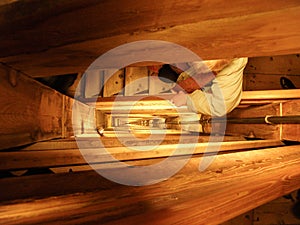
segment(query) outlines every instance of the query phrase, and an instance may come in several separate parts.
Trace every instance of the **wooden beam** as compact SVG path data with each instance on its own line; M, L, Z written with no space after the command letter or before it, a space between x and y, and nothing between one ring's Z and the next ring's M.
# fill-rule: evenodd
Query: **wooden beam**
M2 92L0 98L0 120L1 124L0 133L0 149L5 149L33 143L39 141L57 138L69 137L73 134L72 119L72 108L74 100L34 80L21 72L15 70L4 65L0 64L0 85ZM76 101L76 105L82 109L81 113L86 115L79 116L78 120L77 129L84 131L90 129L91 124L85 122L86 128L82 127L81 121L92 114L92 109L88 106L80 102Z
M121 0L123 1L112 0L108 2L101 2L93 0L75 0L71 2L64 0L50 4L45 4L41 1L37 2L25 1L19 1L8 2L0 8L0 13L8 16L0 18L0 31L5 32L5 36L1 36L1 57L44 51L50 48L78 42L98 39L123 34L135 33L147 30L151 33L160 30L166 29L173 26L210 20L266 13L293 8L299 6L299 3L292 0L285 1L277 0L270 6L267 0L258 1L256 0L250 0L242 2L235 0L230 5L225 3L221 0L212 0L210 3L193 0L188 2L164 0L157 2L147 0L142 2L138 2L134 0ZM180 17L173 15L178 15L180 12Z
M104 146L113 147L135 146L156 145L163 144L161 145L172 144L178 144L180 140L182 143L191 143L191 141L195 141L195 137L188 135L181 134L179 135L170 135L166 134L163 138L161 135L157 135L153 134L150 139L146 134L144 138L136 138L134 139L129 137L124 140L120 141L120 139L113 137L108 137L102 136L101 141ZM34 150L39 150L37 151L46 150L72 149L78 149L78 143L76 142L80 142L80 146L87 148L93 146L93 142L95 147L97 146L97 142L94 138L82 137L83 138L77 137L76 140L74 138L64 139L59 139L48 141L43 141L32 144L28 146L22 147L22 151L27 150L33 151ZM238 136L224 136L224 142L241 141L245 141L244 137ZM210 137L208 136L198 136L196 139L198 143L208 142Z
M267 104L262 106L251 106L243 108L238 108L234 110L228 114L228 118L241 118L273 116L300 116L299 106L300 107L300 99L291 99L298 95L297 90L288 90L286 91L273 91L267 94L266 98L270 97L269 100L276 99L281 102ZM246 137L250 135L257 138L268 139L276 139L294 141L300 141L300 132L300 125L296 123L284 124L243 124L227 124L226 131L227 134L238 134L242 135ZM288 99L284 100L283 101L283 97L278 94L281 94ZM258 93L261 92L259 91L252 91ZM253 97L250 93L249 97ZM263 96L261 100L264 100ZM268 92L266 91L262 91L263 92Z
M8 148L31 143L41 140L45 140L55 138L61 138L62 136L63 100L63 95L39 83L19 72L0 64L0 85L2 92L0 98L0 118L1 122L0 135L0 149Z
M279 56L257 57L249 58L248 62L244 70L244 73L255 74L263 74L284 75L291 75L291 76L300 74L300 55L298 54L292 54L290 55Z
M67 1L60 1L52 5L44 4L38 4L39 10L32 14L33 9L36 9L36 4L29 2L16 3L1 8L1 13L9 18L0 20L0 30L4 33L2 42L0 60L35 77L71 73L83 72L98 57L109 50L126 43L141 40L161 40L179 44L193 51L204 59L214 59L246 56L250 57L289 54L295 54L300 52L299 20L300 3L292 0L287 1L277 0L270 6L268 0L250 0L241 2L236 0L229 5L220 0L199 3L195 0L189 2L164 0L154 3L150 0L139 2L133 0L127 1L121 1L98 2L93 0L85 1L76 0L71 3ZM125 57L120 55L115 57L114 64L105 66L115 68ZM139 50L134 54L142 56L145 52L145 48ZM163 48L159 45L158 49L151 49L154 53ZM25 10L24 13L16 13ZM54 8L56 13L52 14Z
M104 110L110 109L114 103L116 108L119 107L121 111L121 106L128 106L133 104L134 102L143 100L144 104L147 106L154 102L158 104L159 102L164 105L161 106L168 109L175 108L168 101L174 97L174 94L160 94L162 95L148 96L143 97L141 96L136 96L114 97L107 97L103 98L99 97L99 98L82 99L82 101L93 106L94 104L96 108ZM264 104L276 102L282 102L293 99L300 99L300 93L299 89L286 89L284 90L272 90L250 91L242 91L242 98L240 104L244 105L253 104ZM182 111L185 107L181 107ZM165 103L161 102L165 100ZM138 104L135 105L138 106Z
M191 113L186 106L178 107L171 103L170 101L173 95L169 95L151 96L131 96L112 98L104 98L92 99L92 101L88 100L82 100L86 103L98 110L109 113L113 112L115 114L121 113L132 114L166 114L168 115L181 113L184 114L191 114Z
M125 70L125 79L124 94L125 96L144 95L148 95L149 93L149 79L148 68L146 67L126 67ZM138 93L142 93L143 94L138 94Z
M237 135L242 135L245 137L259 138L266 139L275 139L280 140L280 125L260 124L232 124L228 123L226 127L226 134ZM240 118L259 117L263 117L267 115L271 115L280 116L280 103L275 103L273 104L269 104L261 106L250 106L246 108L235 108L232 112L228 114L228 118Z
M243 91L242 96L241 104L249 104L249 103L257 101L258 104L260 100L262 103L266 102L271 103L275 101L285 101L291 99L299 99L300 97L300 90L298 89L286 89L284 90L272 90L252 91Z
M283 140L296 141L300 141L300 124L283 124L281 128L281 139ZM282 111L283 115L300 115L300 100L293 100L295 101L290 101L282 103Z
M120 69L122 70L119 70L113 74L111 74L110 70L105 70L103 71L104 75L103 88L103 97L109 97L113 96L117 94L119 95L123 95L124 93L124 80L126 76L125 75L125 69ZM109 80L108 78L109 76Z
M11 170L18 170L31 168L52 167L58 167L72 165L86 165L87 163L81 154L84 154L90 158L93 158L90 163L96 164L97 163L109 163L110 158L105 157L108 153L116 159L123 161L156 158L185 155L208 153L237 150L261 148L263 147L278 146L283 144L277 140L268 140L266 141L244 141L196 143L174 144L160 145L149 150L145 150L145 147L152 147L150 146L140 146L141 152L129 147L131 146L117 147L112 148L104 145L105 149L99 147L87 148L82 151L75 149L70 149L66 150L62 149L56 150L32 151L27 150L27 151L1 152L0 155L1 162L0 171Z
M187 224L209 224L216 225L235 217L256 207L300 188L300 175L299 171L300 155L298 146L283 147L266 149L247 152L240 152L218 155L210 166L204 172L199 172L198 168L201 157L193 157L184 168L175 175L167 180L150 186L134 187L115 184L105 180L95 174L86 176L90 183L91 179L95 180L94 189L97 185L100 189L93 192L38 199L16 201L3 203L0 207L0 217L2 222L6 224L15 224L20 223L27 224L56 224L60 222L76 224L82 223L97 224L172 224L176 223ZM41 183L37 180L31 183L35 177L19 178L25 183L17 182L17 178L7 179L0 185L0 189L8 190L9 196L16 192L16 196L22 197L22 189L26 190L24 196L28 195L28 191L36 189L39 185L43 185L38 189L38 195L49 194L56 194L50 190L53 188L63 195L62 188L73 191L88 188L85 184L83 176L88 173L83 173L80 179L81 183L76 182L77 174L69 174L64 177L72 183L63 182L64 178L56 175L50 176L48 181L40 177L46 183Z
M294 85L299 89L300 85L300 76L296 75L275 74L268 74L252 73L254 74L248 73L249 74L244 73L243 88L246 91L268 90L282 90L282 86L280 82L281 77L287 78L287 79L291 80Z

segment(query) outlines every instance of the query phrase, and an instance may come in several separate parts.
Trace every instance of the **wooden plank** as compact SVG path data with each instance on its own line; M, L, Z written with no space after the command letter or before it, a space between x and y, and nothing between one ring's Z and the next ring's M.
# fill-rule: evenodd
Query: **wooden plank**
M275 102L282 102L286 101L290 99L300 99L300 93L299 89L290 89L288 90L267 90L245 91L242 92L242 98L240 104L246 105L251 103L262 104L270 103ZM128 96L120 98L111 97L111 98L86 99L81 100L87 104L96 105L97 108L105 110L111 108L114 102L118 100L117 106L124 106L129 105L139 100L143 100L147 105L147 101L154 102L158 104L161 101L167 101L173 98L174 94L166 94L162 95L148 96L142 99L138 96ZM166 106L165 107L166 103L161 103L163 107L172 108ZM170 105L169 103L166 105Z
M282 131L281 138L284 140L296 141L300 141L300 124L283 124L282 127ZM292 100L294 101L290 101L282 103L282 110L283 115L300 115L300 100Z
M252 138L273 139L280 139L280 125L260 124L232 124L228 123L226 127L226 134L233 134L237 135L237 134L245 136L245 137L252 136ZM235 108L232 112L228 114L227 118L240 118L259 117L263 117L267 115L275 115L280 116L280 103L275 104L271 104L260 106L250 106L246 108Z
M278 90L282 89L282 87L280 83L280 78L283 77L287 78L292 81L292 82L295 86L300 88L300 76L291 75L279 74L276 75L272 74L267 74L251 73L253 74L247 73L249 74L244 74L243 89L248 91L265 90Z
M123 101L119 98L121 101L111 101L113 102L98 101L94 103L89 103L89 105L94 106L98 110L105 112L111 113L112 110L116 114L120 114L124 113L131 114L143 114L170 115L172 114L179 115L179 113L184 114L189 114L191 113L186 106L178 107L171 103L168 98L163 98L159 100L145 100L149 97L145 96L139 96L140 99L137 101L128 100L130 101Z
M124 92L124 69L119 70L113 74L112 70L108 70L108 69L103 71L104 75L104 84L103 97L110 97L118 94L122 96Z
M268 140L266 141L245 141L223 142L193 143L160 145L149 150L146 149L152 146L141 146L142 151L138 151L134 148L130 148L129 146L109 148L111 147L106 146L105 151L101 147L96 148L92 146L94 148L87 148L82 152L77 149L60 150L28 151L1 152L0 157L1 160L0 171L11 170L18 170L31 168L52 167L58 167L72 165L83 165L87 164L86 160L83 158L82 153L92 159L91 163L104 163L111 162L109 158L105 157L107 154L111 154L116 159L123 161L164 157L173 156L207 153L210 152L227 151L251 149L273 146L279 146L283 144L277 140ZM192 153L191 150L195 150Z
M169 144L178 144L180 139L182 143L189 143L196 138L189 135L186 136L182 134L180 135L166 135L163 137L160 135L152 135L150 139L144 138L138 138L132 139L134 138L128 138L125 140L120 141L118 138L106 137L105 136L101 137L101 141L104 146L111 147L134 146L156 145L160 144L164 145ZM87 148L93 146L97 147L97 141L93 138L83 137L81 138L77 137L76 140L74 138L70 139L62 139L47 141L38 142L25 147L20 148L23 150L28 150L32 151L37 150L49 150L70 149L77 149L78 147L77 142L80 142L80 146ZM233 141L245 141L244 137L238 136L224 136L224 142ZM196 139L198 143L208 142L210 137L208 136L200 136Z
M16 55L25 53L32 53L47 49L51 46L60 46L85 40L101 38L124 33L129 33L146 30L154 32L158 29L161 29L177 25L222 18L233 17L244 15L249 15L286 9L299 6L299 3L291 0L285 1L276 0L271 7L266 0L261 1L253 0L242 3L236 0L233 1L232 5L229 5L220 0L214 0L209 3L203 2L199 8L199 1L182 2L178 0L174 1L165 0L158 2L149 1L137 2L133 0L101 2L90 0L85 1L79 0L75 0L71 2L64 0L52 4L48 4L28 2L15 2L1 7L1 14L9 16L1 18L0 23L0 29L5 32L6 36L1 38L1 56ZM43 30L48 39L43 38L40 31ZM180 10L182 17L174 17ZM105 7L105 13L103 10L100 18L98 13ZM12 29L12 27L18 27L18 33ZM38 5L40 11L34 11ZM57 14L52 14L54 9ZM63 25L60 21L64 21Z
M24 74L1 64L0 67L0 85L3 92L0 97L0 121L2 125L0 129L0 149L10 148L50 139L68 137L74 134L72 123L73 122L76 129L84 132L94 128L92 123L88 123L93 115L93 109L86 105L67 96L63 95L56 91L38 82ZM72 108L75 101L77 107L81 107L81 115L77 115L78 122L72 120ZM84 128L82 124L82 120L86 120Z
M146 67L126 67L125 70L125 96L140 95L148 95L149 93L149 87L148 68Z
M271 100L269 101L276 100L281 100L296 99L300 98L300 93L299 89L292 89L288 90L271 90L273 91L268 90L264 91L265 90L257 91L243 91L242 96L242 103L243 101L266 100Z
M257 138L270 139L275 139L295 141L299 141L300 133L300 125L295 123L296 124L281 124L275 125L264 123L266 124L231 124L227 124L226 133L229 134L238 134L246 136L246 137L250 135ZM300 99L294 99L278 103L269 104L261 106L252 106L244 108L238 108L232 111L228 116L229 117L235 118L260 117L260 116L264 117L268 115L287 116L299 116L300 114L299 110L300 104Z
M244 70L245 75L246 74L263 74L284 75L300 75L300 55L298 54L293 54L289 55L285 55L262 57L257 57L249 58L248 62Z
M296 87L300 87L300 69L299 65L300 59L299 54L295 54L291 55L278 56L262 57L257 57L249 58L248 62L244 71L244 75L243 90L275 90L282 89L280 82L280 77L285 77L291 80Z
M88 133L95 133L96 129L95 116L95 109L77 100L71 99L69 104L68 107L66 116L70 116L66 121L69 130L73 129L72 130L74 135L75 136Z
M256 207L300 188L300 176L299 172L300 154L297 145L246 152L240 152L218 155L210 166L203 172L198 171L199 162L202 158L195 157L190 160L181 171L177 174L165 181L154 185L138 187L125 186L116 184L112 185L109 181L105 183L99 191L33 200L8 202L0 206L0 217L2 222L6 224L52 224L88 224L165 224L209 224L216 225L235 217ZM49 188L39 189L44 191L49 193ZM57 191L57 184L49 182L50 187L56 185ZM4 184L11 185L7 178ZM83 183L77 186L82 188L86 185Z
M171 92L171 90L170 90L174 85L174 83L167 83L162 81L156 76L150 76L149 79L149 95L158 95L166 92L170 94Z
M299 1L282 1L278 0L270 7L268 1L250 0L242 3L237 1L229 5L220 0L201 3L201 8L197 0L188 2L164 0L159 2L159 7L151 1L145 1L138 3L133 0L120 2L110 1L91 5L91 0L84 3L79 0L72 4L65 0L50 6L41 5L41 11L35 15L25 13L13 20L15 12L19 12L15 7L3 8L3 14L10 15L8 20L2 19L2 28L7 35L3 36L1 51L3 56L0 60L33 76L45 76L60 74L83 72L96 58L109 50L126 43L142 40L161 40L179 44L193 51L204 59L228 58L245 56L249 57L290 54L297 54L300 50L299 21ZM121 65L127 57L123 54L116 57L112 65L104 65L108 67L113 67ZM142 48L134 54L141 59L149 49ZM61 9L54 16L51 12L54 6ZM103 9L108 9L100 18L98 12ZM23 7L29 9L36 6L29 3ZM10 27L19 27L17 34ZM154 52L154 54L163 49L161 45ZM180 13L181 17L173 17ZM62 25L61 21L66 21Z
M82 83L83 81L84 89L84 97L87 98L97 97L100 95L103 85L103 76L102 71L98 70L90 70L92 71L87 71L83 76L81 80Z
M62 138L62 132L63 104L63 95L43 85L21 73L5 66L0 64L0 85L2 92L0 98L0 121L1 125L0 132L0 149L8 148L27 144L42 140L46 140L54 138Z

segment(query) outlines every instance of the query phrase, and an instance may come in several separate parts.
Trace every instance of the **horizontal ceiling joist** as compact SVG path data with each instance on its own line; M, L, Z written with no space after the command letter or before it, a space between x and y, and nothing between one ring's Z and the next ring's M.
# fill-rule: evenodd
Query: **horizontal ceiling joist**
M204 59L228 58L246 56L251 57L300 53L300 21L299 17L300 5L299 1L273 1L271 6L268 1L261 0L237 1L229 3L219 0L199 2L195 0L187 2L166 0L154 2L149 0L137 2L133 0L127 1L61 1L51 4L45 4L43 0L34 4L30 1L18 1L0 7L1 15L7 15L0 18L0 29L2 33L0 48L0 61L35 77L81 72L85 71L94 60L104 53L116 47L126 43L143 40L159 40L175 43L191 50ZM114 63L102 66L109 67L116 67L121 66L124 55L115 55ZM158 45L158 49L136 49L135 55L144 55L146 50L157 52L163 47ZM36 13L32 13L34 7Z

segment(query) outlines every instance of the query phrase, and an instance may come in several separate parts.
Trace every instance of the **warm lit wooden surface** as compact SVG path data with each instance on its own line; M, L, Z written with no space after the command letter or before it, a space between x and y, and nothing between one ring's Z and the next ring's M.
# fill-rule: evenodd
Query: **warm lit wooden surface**
M31 143L40 140L45 140L53 138L62 138L62 126L63 100L64 96L57 92L37 82L21 73L0 64L0 86L1 90L0 99L0 119L1 123L0 134L0 149L3 149Z
M289 99L297 96L299 90L297 89L295 90L284 90L272 91L268 93L266 97L270 97L270 103L265 105L249 106L250 107L240 108L235 109L230 113L228 114L227 118L244 118L272 116L300 116L299 108L300 102L299 98L297 99ZM232 124L228 123L226 129L226 134L249 136L253 136L257 138L268 139L276 139L294 141L300 141L300 126L296 121L295 123L285 124L266 124L268 123L260 124ZM253 91L253 93L263 93L269 91ZM258 103L265 100L263 94L261 99L256 102ZM272 99L279 102L272 103ZM251 92L247 92L250 97L252 94ZM259 95L257 95L257 99L259 99ZM283 100L285 96L287 99Z
M246 137L249 136L255 136L251 138L272 139L280 139L280 125L260 124L232 124L228 123L226 126L226 133L233 135L242 135ZM270 104L259 106L250 106L246 108L239 108L235 109L230 113L228 114L228 118L243 118L262 117L266 117L264 116L269 115L280 116L280 103L273 103L275 104Z
M300 88L300 54L290 54L292 55L277 56L259 57L249 58L247 65L244 72L243 90L249 90L247 91L258 90L277 90L282 89L280 82L280 78L283 77L287 78L292 81L296 88Z
M141 40L162 40L179 44L193 51L204 59L211 59L246 56L250 57L289 54L295 54L300 52L299 20L300 2L292 0L277 0L270 3L266 0L250 0L244 1L234 0L229 4L224 0L201 1L194 0L186 2L177 0L147 1L126 0L122 1L98 1L92 0L58 1L50 4L19 0L2 6L0 12L3 16L0 21L0 28L3 34L0 39L0 60L35 77L71 73L83 72L98 57L107 51L126 43ZM125 56L117 56L113 64L118 64ZM145 55L145 47L135 53Z
M72 108L74 100L40 83L20 72L10 68L4 65L0 64L0 86L1 90L0 99L0 149L5 149L32 143L43 140L47 140L55 138L61 138L70 136L73 133L72 128ZM79 107L82 109L82 114L89 111L89 107L81 103L77 102ZM76 128L81 129L81 123ZM81 121L82 117L77 119ZM85 121L88 121L85 116Z
M1 222L7 224L99 224L172 224L176 223L183 224L197 224L201 225L212 224L218 224L250 210L256 207L299 188L300 184L300 175L299 171L300 155L299 146L282 147L218 155L211 165L203 173L198 171L199 160L204 159L200 157L193 157L186 166L177 174L164 182L149 186L139 187L131 187L114 184L95 175L86 177L86 179L92 179L96 182L102 183L102 188L94 192L53 197L36 200L30 200L11 203L3 203L0 207L0 214ZM76 174L69 174L65 180L58 178L55 189L61 190L68 183L69 177L71 183L84 187L86 185L82 176L80 184L76 179L71 179L72 175L76 178ZM46 190L50 187L54 187L54 183L48 183L45 179L40 188ZM51 178L49 182L56 181Z
M183 144L171 144L159 145L150 150L146 150L139 146L138 150L134 150L135 146L112 147L108 146L103 146L106 148L100 148L98 143L95 143L96 147L90 147L81 149L81 152L78 148L74 149L63 149L65 148L46 150L41 149L39 150L12 151L6 152L4 151L0 152L0 161L2 162L0 166L0 171L11 170L17 170L33 168L44 168L77 165L86 165L87 163L82 154L86 155L87 157L91 157L91 163L105 163L110 162L111 159L107 159L106 155L110 154L115 158L121 161L132 160L158 158L171 156L188 155L204 153L214 153L226 151L252 149L275 146L280 146L283 144L278 140L264 140L248 142L250 141L217 142L213 143L212 142L206 143L195 143L197 140L190 140L183 141ZM92 146L91 142L96 142L96 138L93 140L88 140L85 146ZM151 145L147 146L143 145L145 147L151 147Z
M157 104L161 104L162 109L171 109L175 106L168 101L175 95L173 94L159 94L161 95L149 96L130 96L120 97L122 96L116 97L99 98L81 99L88 104L94 105L100 109L106 110L111 109L113 105L116 107L126 106L131 105L135 102L139 101L144 100L144 104L150 108L151 103ZM287 100L294 99L300 99L300 89L282 89L280 90L265 90L247 91L243 91L241 100L240 104L246 105L249 104L258 104L258 105L271 103L274 102L283 102ZM185 107L175 107L179 109L185 110ZM136 107L141 106L138 104L136 104ZM113 102L117 101L117 103Z
M283 139L293 141L300 141L300 124L295 124L291 125L287 124L283 124L282 126L282 130L281 139ZM283 116L284 115L300 115L300 100L296 100L298 101L290 101L282 103Z
M298 89L286 89L284 90L271 90L251 91L244 91L242 94L242 99L241 103L246 104L248 100L249 101L258 101L258 104L260 100L262 102L265 100L269 100L269 102L276 101L282 101L288 99L299 99L300 97L300 90Z

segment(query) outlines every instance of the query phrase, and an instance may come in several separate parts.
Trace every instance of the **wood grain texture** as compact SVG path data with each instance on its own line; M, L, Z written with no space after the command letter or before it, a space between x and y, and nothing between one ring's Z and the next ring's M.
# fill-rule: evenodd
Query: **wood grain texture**
M300 187L300 176L299 172L300 154L297 146L291 146L244 152L240 152L218 155L210 166L204 172L199 172L198 167L199 161L203 158L193 157L179 173L165 181L151 186L134 187L118 185L104 180L102 189L93 192L77 194L34 200L8 202L0 206L0 218L3 223L8 224L60 224L141 224L197 224L201 225L208 224L215 225L223 222L283 195L295 190ZM79 186L84 187L86 183L82 182Z
M287 90L267 90L245 91L242 92L242 98L240 104L247 105L253 103L260 104L260 105L268 103L277 102L283 102L292 99L296 99L300 98L300 93L299 89L291 89ZM121 98L112 97L102 98L80 99L87 104L94 105L98 108L103 108L103 110L107 110L112 106L115 101L118 101L117 106L127 106L137 101L141 100L145 101L146 106L147 105L152 103L146 101L154 101L157 105L160 101L163 108L172 108L171 104L167 102L162 102L170 100L174 97L174 94L160 94L162 95L149 96L142 98L138 96L125 96ZM169 107L165 106L168 105Z
M174 85L174 83L168 83L161 81L158 77L154 75L155 76L149 76L149 95L158 95L164 93L171 93L171 90L170 90Z
M280 83L280 78L283 77L287 78L292 81L293 84L298 88L300 88L300 75L298 76L294 75L276 74L268 74L252 73L254 74L247 73L249 74L244 74L243 89L244 90L248 91L265 90L281 90L282 88L281 84Z
M248 62L244 71L244 75L243 90L251 91L254 90L274 90L283 89L280 83L280 78L285 77L291 80L296 87L300 88L300 58L299 54L293 54L291 55L278 56L262 57L257 57L249 58Z
M89 158L89 163L98 164L108 163L113 162L111 158L107 156L108 154L121 161L122 161L157 158L173 156L190 155L194 154L213 153L236 150L254 149L271 146L279 146L283 144L278 140L260 141L245 141L221 142L196 143L197 138L193 140L188 139L191 143L182 142L185 144L171 144L152 146L129 146L117 147L103 146L102 149L98 139L90 139L86 145L83 144L80 149L58 149L38 151L32 151L28 150L24 151L4 152L0 153L1 164L0 167L0 171L11 170L19 170L31 168L39 168L58 167L74 165L87 165L86 159ZM145 149L146 147L150 148L150 150Z
M0 121L1 125L0 132L0 137L1 149L8 148L48 139L62 137L63 99L63 95L37 82L21 73L0 64L0 84L2 92L0 96ZM13 78L10 74L13 73Z
M270 139L275 139L295 141L299 141L300 132L300 125L296 123L292 124L280 124L276 125L272 124L253 124L249 125L241 124L228 124L226 130L227 134L240 134L246 136L250 134L255 136L257 138ZM228 116L228 118L233 117L243 118L252 117L264 117L268 115L285 116L299 116L300 114L299 110L300 104L300 100L298 99L288 100L288 99L280 103L274 103L261 106L252 106L244 108L238 108L232 111Z
M148 68L146 67L126 67L125 72L125 96L142 95L148 95L149 93L149 85Z
M285 140L296 141L300 141L300 124L283 124L282 127L282 139ZM290 101L282 103L283 116L284 115L296 115L300 116L300 100L293 100L295 101Z
M257 138L268 139L280 139L280 125L258 124L232 124L228 123L226 127L226 134L235 134L235 135L239 134L248 137L249 135L253 135ZM240 118L263 117L267 115L275 115L280 116L280 107L279 102L275 104L269 104L261 106L250 106L246 108L241 108L235 109L230 113L228 114L228 118Z
M133 98L127 98L131 96L121 97L115 98L110 98L109 101L102 101L103 98L100 98L91 103L85 102L88 104L95 107L98 110L109 113L113 112L115 114L155 114L157 115L162 114L170 115L173 114L179 115L179 113L185 114L191 114L191 111L188 110L186 106L177 107L170 102L171 96L167 96L157 97L154 98L141 95L143 96L132 96Z
M0 22L0 28L4 33L1 48L2 56L0 60L33 76L43 76L82 72L98 57L109 50L126 43L142 40L159 40L173 42L188 48L204 59L227 58L245 56L261 56L291 54L295 54L300 52L299 22L299 2L291 0L287 1L276 0L271 7L267 1L250 0L246 2L235 1L228 5L220 0L208 1L191 1L187 2L166 0L157 2L149 1L137 2L133 0L127 1L120 1L99 2L91 0L87 1L62 1L52 4L25 2L0 8L5 16ZM115 67L125 59L124 55L115 56L114 65L104 65L108 67ZM145 49L137 49L136 53L137 57L145 55ZM38 6L39 10L33 15L30 9ZM160 45L158 49L152 49L154 54L163 49ZM14 30L10 27L18 27L18 33ZM60 8L53 14L54 9ZM15 13L20 11L24 13Z
M125 78L124 69L120 69L122 70L119 70L113 74L112 74L111 70L105 70L103 71L104 75L104 84L103 97L111 97L115 95L120 95L121 97L124 93L124 80Z
M83 96L86 98L98 97L103 89L104 80L103 76L104 76L102 71L96 70L94 71L89 71L85 72L85 73L80 81L80 82L84 87L84 91Z
M267 0L262 1L252 0L245 2L240 2L235 0L229 5L220 0L214 0L209 2L193 0L188 2L164 0L160 1L148 1L138 2L134 0L101 2L93 0L81 1L83 0L75 0L71 2L64 0L57 2L46 3L43 1L25 1L21 0L1 7L0 11L2 15L0 22L0 27L1 31L5 31L5 36L1 36L1 56L18 55L25 53L29 53L44 51L52 47L61 46L72 43L108 37L116 35L143 31L148 30L153 32L173 26L177 25L209 20L271 12L278 10L287 9L299 6L298 2L290 0L286 1L277 0L270 6Z
M277 56L259 57L255 57L249 58L248 62L244 70L244 73L248 74L256 74L254 73L263 74L284 75L300 75L300 55L298 54L290 54L292 55Z
M69 137L74 134L73 129L73 121L76 129L82 133L94 128L89 118L93 118L93 110L88 106L58 92L40 83L20 72L1 64L0 67L0 85L2 92L0 96L0 121L1 125L0 132L0 149L10 148L33 143L39 141L57 138ZM78 121L72 119L72 108L74 104L81 109L81 114L77 115ZM81 122L84 118L85 122L85 128Z
M288 101L286 100L298 99L300 98L300 94L299 89L292 89L286 90L288 89L284 90L265 90L247 91L243 91L242 94L242 98L240 104L241 105L260 105L274 103L278 103Z
M152 134L151 139L143 138L131 138L129 137L122 141L118 138L106 137L104 136L100 138L104 146L114 147L133 146L153 145L166 144L178 144L181 137L183 143L189 143L196 138L189 135L166 135L163 137L160 135L156 135ZM23 150L47 150L70 149L74 149L78 148L77 142L81 142L80 146L84 146L88 147L92 145L95 140L94 138L83 137L81 138L77 137L76 140L73 138L59 139L47 141L38 142L21 148L23 152ZM241 141L245 141L244 137L238 136L224 136L224 142ZM208 136L198 136L197 139L198 143L208 142L210 137ZM95 142L95 147L97 146Z

